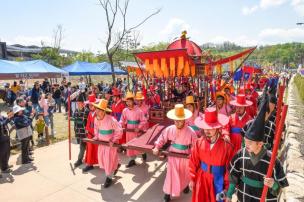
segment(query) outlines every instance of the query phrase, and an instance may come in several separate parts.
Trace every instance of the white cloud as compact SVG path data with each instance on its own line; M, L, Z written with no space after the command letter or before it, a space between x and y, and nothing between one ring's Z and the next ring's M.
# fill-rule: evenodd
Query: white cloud
M259 34L255 37L249 37L245 35L241 35L233 38L231 38L224 36L216 36L207 40L207 42L218 44L228 41L236 44L242 46L253 46L268 45L282 43L295 42L299 42L304 41L304 29L300 28L292 28L288 29L276 28L266 28L268 29L261 30Z
M300 28L283 29L281 28L267 28L269 29L265 29L260 32L259 37L270 42L287 42L300 41L304 41L304 29Z
M177 18L171 18L165 27L160 33L161 36L160 36L162 40L170 41L174 39L175 38L180 36L182 31L186 30L188 34L191 38L195 38L195 37L199 36L199 31L195 29L194 29L185 21L181 19Z
M260 1L258 4L251 7L246 6L242 8L242 14L245 15L249 15L261 9L265 10L266 9L271 9L269 8L280 6L286 3L290 3L290 4L297 13L300 16L304 16L304 0L260 0Z
M261 0L259 6L260 4L260 7L264 9L272 7L281 5L287 2L289 0Z
M10 40L7 40L7 43L10 44L15 44L30 45L34 45L41 46L41 42L42 42L46 45L51 45L52 41L51 37L45 36L18 36Z
M299 16L304 17L304 0L292 0L291 5L297 13Z
M242 14L245 15L249 15L255 12L255 10L256 12L259 7L256 5L251 7L247 7L247 6L242 8Z
M216 44L220 44L227 41L232 42L238 45L245 46L253 46L260 45L258 40L254 39L251 38L245 35L241 35L234 38L230 38L223 36L217 36L210 39L207 41Z

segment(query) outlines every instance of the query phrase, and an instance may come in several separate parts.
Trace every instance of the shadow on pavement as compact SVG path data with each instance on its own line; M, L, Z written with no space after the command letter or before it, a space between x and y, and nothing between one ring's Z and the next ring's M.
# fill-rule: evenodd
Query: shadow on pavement
M12 172L12 175L20 175L24 174L28 172L35 171L37 170L37 167L32 163L28 164L26 164L22 165L18 168Z

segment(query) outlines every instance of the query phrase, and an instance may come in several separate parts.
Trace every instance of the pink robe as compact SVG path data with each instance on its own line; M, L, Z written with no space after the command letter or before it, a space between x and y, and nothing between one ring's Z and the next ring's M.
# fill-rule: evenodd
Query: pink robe
M141 109L144 114L145 117L147 121L145 125L143 126L143 130L147 130L149 127L149 122L148 124L149 116L149 106L144 103L138 108Z
M122 135L123 131L120 125L117 120L113 117L109 115L105 115L105 116L102 121L95 118L94 123L94 129L95 139L102 141L107 141L107 143L110 139L112 142L118 142ZM98 162L100 166L100 168L104 168L106 175L109 175L113 173L117 168L119 160L118 157L117 148L103 145L100 144L98 147Z
M201 137L202 135L202 130L196 126L194 122L195 120L198 116L202 116L202 113L197 110L196 110L191 118L190 118L186 120L186 124L191 128L193 129L197 136L197 137Z
M121 119L120 120L120 124L121 124L123 128L129 129L133 129L137 128L141 130L143 130L145 125L147 122L147 121L142 110L135 106L133 109L125 108L122 113ZM133 139L137 137L139 134L135 132L126 132L126 142L128 142ZM140 152L135 150L127 150L127 156L132 157L136 156L136 155L140 154Z
M174 197L180 196L180 192L183 191L190 182L189 159L173 157L168 157L167 170L166 176L163 189L164 193L169 194ZM183 147L191 147L191 145L194 145L197 138L196 133L189 127L185 125L185 127L181 129L177 129L175 125L171 125L164 130L155 143L155 147L159 149L164 145L170 140L172 145L169 147L169 151L190 154L192 149L188 148L178 148L178 146Z
M220 109L217 107L216 106L218 113L223 114L227 116L230 116L232 110L230 106L231 105L226 104L225 103L221 109Z

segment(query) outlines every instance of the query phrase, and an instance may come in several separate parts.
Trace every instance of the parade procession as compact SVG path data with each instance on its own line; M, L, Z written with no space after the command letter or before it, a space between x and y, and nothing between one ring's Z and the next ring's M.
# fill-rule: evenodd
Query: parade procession
M86 94L80 92L72 94L72 99L76 99L78 108L74 116L74 127L76 138L80 145L78 159L74 164L75 168L85 163L83 172L87 172L97 165L104 170L106 175L101 189L108 188L115 182L115 176L122 166L129 168L139 166L136 160L139 156L144 163L153 155L166 161L166 175L163 185L163 201L167 202L177 198L182 194L191 194L193 202L206 201L232 201L233 195L240 201L277 201L283 188L289 185L282 165L277 157L283 137L285 119L288 106L282 101L288 78L281 76L275 72L269 73L260 68L244 66L246 59L256 49L254 47L232 56L214 61L211 56L206 54L197 44L187 38L187 32L184 30L180 38L170 44L166 50L134 53L137 66L128 66L128 75L136 74L138 81L132 89L127 89L124 93L115 86L112 90L111 99L96 99L97 95L90 93L85 101ZM125 156L129 159L126 165L122 165L119 159L121 155ZM239 70L244 72L238 75Z
M1 3L0 62L0 202L217 202L304 202L304 78L304 4L304 0L203 1L115 0L19 1L13 0ZM54 26L51 35L47 32Z

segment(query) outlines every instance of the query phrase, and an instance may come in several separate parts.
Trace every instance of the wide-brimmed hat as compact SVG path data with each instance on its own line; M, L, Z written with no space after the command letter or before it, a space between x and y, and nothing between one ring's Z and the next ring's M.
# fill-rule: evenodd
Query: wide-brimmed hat
M135 100L144 100L145 98L142 92L140 91L138 91L135 96Z
M149 87L149 90L152 92L156 92L154 91L158 90L158 86L152 85Z
M176 120L185 120L191 118L192 114L191 110L185 109L183 104L176 104L174 109L171 110L167 112L167 116L169 119Z
M229 89L230 93L234 93L234 87L230 84L228 83L224 85L223 90L228 89Z
M217 113L216 108L212 107L206 109L204 114L203 115L196 118L195 121L195 125L200 128L203 129L214 129L221 128L228 124L229 123L229 119L226 115Z
M119 89L115 88L113 88L112 91L112 96L121 96L122 94L122 93Z
M239 94L237 95L235 100L230 101L230 105L232 105L238 107L247 107L252 105L253 103L252 101L246 100L246 96L243 94Z
M83 103L88 104L94 104L100 101L100 99L96 99L96 95L95 94L91 94L88 96L88 100Z
M245 84L245 90L252 90L253 88L253 87L250 83L246 83L248 84Z
M112 112L112 110L108 108L108 101L104 99L100 99L99 103L95 104L94 102L93 105L93 106L98 109L103 110L107 112Z
M15 114L19 112L20 111L26 110L25 109L25 108L18 105L14 105L16 106L13 106L13 113Z
M185 103L186 105L189 104L194 104L197 102L194 101L194 97L192 96L187 96L186 99Z
M132 92L128 91L126 94L126 97L125 95L124 100L130 99L134 99L134 94Z
M225 92L221 91L217 91L216 94L216 98L221 97L223 97L225 101L227 100L227 96Z

